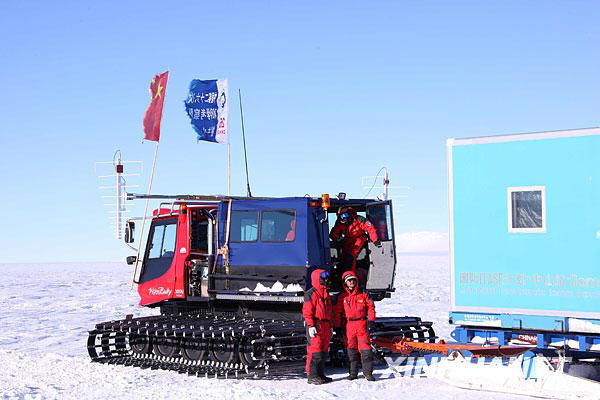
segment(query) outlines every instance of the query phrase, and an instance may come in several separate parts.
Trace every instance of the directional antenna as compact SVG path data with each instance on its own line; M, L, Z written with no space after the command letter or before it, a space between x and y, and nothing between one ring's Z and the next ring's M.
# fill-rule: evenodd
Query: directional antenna
M368 198L371 193L375 188L376 191L383 190L374 197L379 200L384 200L400 198L408 198L408 194L404 193L390 196L390 190L399 190L405 192L411 189L409 186L390 186L389 170L383 166L375 176L363 176L361 184L363 189L367 191L363 197ZM395 204L393 205L402 207L405 205L401 203L399 204Z
M114 154L112 161L103 161L95 162L94 169L99 181L99 189L104 193L108 193L101 196L105 202L103 206L107 207L107 211L114 236L118 239L122 239L124 224L124 219L131 215L131 209L134 205L132 201L127 204L126 199L127 189L140 187L138 185L134 185L127 184L126 178L131 178L132 181L143 173L143 161L126 161L122 160L121 150L117 150ZM125 173L126 165L129 171Z

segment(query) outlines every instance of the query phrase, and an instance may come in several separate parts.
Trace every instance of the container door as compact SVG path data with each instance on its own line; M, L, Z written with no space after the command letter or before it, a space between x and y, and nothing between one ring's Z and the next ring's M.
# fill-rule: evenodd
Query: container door
M396 262L393 222L392 207L391 201L386 201L370 203L366 207L366 214L368 219L374 226L382 247L377 247L371 242L368 244L370 264L366 288L374 290L389 290L393 288Z

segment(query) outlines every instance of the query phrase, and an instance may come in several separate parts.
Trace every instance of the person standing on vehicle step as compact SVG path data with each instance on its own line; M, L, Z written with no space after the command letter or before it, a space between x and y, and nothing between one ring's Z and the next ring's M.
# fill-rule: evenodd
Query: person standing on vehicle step
M328 290L331 285L330 276L328 272L322 269L316 269L311 274L311 278L312 288L305 292L302 311L305 321L307 329L307 352L306 371L309 384L321 384L331 382L332 379L324 375L324 367L328 352L332 331L333 305Z
M349 361L349 380L355 380L358 376L359 352L365 378L369 381L375 381L373 374L373 367L374 357L371 345L370 330L371 326L375 323L376 316L374 302L369 298L367 293L361 291L358 287L356 275L349 271L343 274L343 285L345 292L340 295L334 308L334 326L337 334L345 333L344 339ZM345 332L342 331L345 324Z
M351 271L360 278L361 287L365 287L367 271L357 271L356 264L357 258L367 241L367 236L377 247L381 246L377 233L372 223L362 216L357 215L356 211L351 207L341 207L337 212L338 218L333 228L330 233L330 239L339 244L341 249L341 254L340 259L342 267L345 271Z

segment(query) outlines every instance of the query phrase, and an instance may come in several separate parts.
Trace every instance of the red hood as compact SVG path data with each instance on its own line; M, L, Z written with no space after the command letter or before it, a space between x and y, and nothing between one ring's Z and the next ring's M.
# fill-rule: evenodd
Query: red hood
M311 281L312 287L316 289L319 293L323 294L326 290L326 289L320 282L320 274L326 271L323 269L315 269L311 274Z
M358 279L356 275L351 271L346 271L342 276L342 281L344 290L349 294L354 294L357 292L358 288ZM349 276L353 276L357 281L357 283L351 293L350 289L345 285L345 278Z

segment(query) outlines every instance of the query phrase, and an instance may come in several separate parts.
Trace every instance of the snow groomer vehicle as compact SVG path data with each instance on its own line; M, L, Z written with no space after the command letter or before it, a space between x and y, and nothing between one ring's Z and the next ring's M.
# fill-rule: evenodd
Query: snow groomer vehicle
M365 289L374 300L386 299L394 290L396 259L391 201L378 201L371 199L349 199L342 192L338 196L271 198L188 195L172 196L127 194L127 199L163 199L150 220L146 243L136 256L128 256L127 263L136 266L135 281L142 306L159 308L161 315L125 319L100 323L89 333L88 352L93 361L106 363L165 369L201 376L232 377L250 377L284 372L293 366L302 366L306 351L306 331L301 312L304 291L310 288L310 274L317 267L329 271L333 279L332 295L341 290L341 269L335 244L330 242L329 233L335 222L337 209L350 206L374 225L381 243L379 247L369 242L358 256L357 267L367 271ZM403 337L415 342L433 342L435 338L431 323L422 321L417 317L382 317L377 319L372 337L385 345L376 347L377 354L384 357L394 349L388 345ZM126 221L125 242L132 245L138 220ZM331 358L341 357L341 343L340 338L331 346Z

